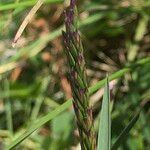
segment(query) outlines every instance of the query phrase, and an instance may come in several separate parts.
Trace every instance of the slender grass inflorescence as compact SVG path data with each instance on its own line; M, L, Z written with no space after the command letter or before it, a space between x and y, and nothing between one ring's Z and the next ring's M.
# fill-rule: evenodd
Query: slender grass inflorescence
M79 130L80 140L82 150L95 150L95 136L93 126L92 108L89 105L89 93L88 89L86 73L85 62L83 54L83 49L81 39L77 29L75 21L76 21L76 17L75 19L76 14L76 10L75 6L76 4L76 0L70 0L70 5L66 11L64 12L65 16L65 22L66 32L62 32L63 35L65 52L67 57L69 69L69 78L72 91L73 95L73 104L77 122L78 130Z

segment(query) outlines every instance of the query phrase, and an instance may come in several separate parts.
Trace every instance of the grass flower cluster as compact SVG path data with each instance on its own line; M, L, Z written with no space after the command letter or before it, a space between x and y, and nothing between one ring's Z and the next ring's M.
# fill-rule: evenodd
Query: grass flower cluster
M74 109L76 116L77 124L80 137L81 146L83 150L94 150L95 148L95 136L93 128L93 124L92 109L89 105L89 95L87 79L86 74L86 70L84 57L83 52L84 52L80 36L77 28L75 24L74 16L76 15L75 12L75 4L76 0L71 0L69 8L64 12L65 14L65 22L66 32L63 32L64 45L65 49L65 53L66 53L69 70L69 80L70 82L73 95L73 103Z

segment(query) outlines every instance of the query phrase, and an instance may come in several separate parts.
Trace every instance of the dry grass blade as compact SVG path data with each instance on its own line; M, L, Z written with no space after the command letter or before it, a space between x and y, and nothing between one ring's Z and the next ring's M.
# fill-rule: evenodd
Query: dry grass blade
M42 5L44 2L44 0L38 0L38 1L35 5L30 11L28 14L25 18L18 30L12 43L12 47L16 47L15 46L18 40L22 34L24 30L28 24L32 19L35 14Z

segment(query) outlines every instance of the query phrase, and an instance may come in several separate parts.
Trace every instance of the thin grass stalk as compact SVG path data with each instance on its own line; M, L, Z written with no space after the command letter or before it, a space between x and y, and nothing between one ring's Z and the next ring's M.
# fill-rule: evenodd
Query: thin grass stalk
M7 127L9 131L11 136L13 135L13 127L12 114L11 101L10 100L8 95L8 97L8 98L5 99L5 103L6 115ZM9 96L9 90L10 90L9 87L9 83L7 78L5 79L4 80L4 88L8 93L8 94Z
M73 95L73 104L77 122L80 138L80 142L82 150L95 150L95 136L93 126L92 108L89 105L89 94L87 80L86 73L85 62L83 54L83 48L80 36L76 26L76 20L75 16L76 14L76 10L75 6L76 0L70 0L70 5L66 11L64 12L65 16L65 22L66 32L63 31L63 36L65 53L67 57L69 72L69 79Z

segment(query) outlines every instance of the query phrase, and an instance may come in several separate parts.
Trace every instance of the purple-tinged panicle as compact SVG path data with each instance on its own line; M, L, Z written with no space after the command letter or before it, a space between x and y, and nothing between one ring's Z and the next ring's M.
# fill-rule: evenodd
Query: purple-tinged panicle
M70 5L67 10L64 11L65 21L66 33L68 37L68 39L72 39L73 37L74 41L77 37L77 32L74 26L74 17L75 13L74 15L75 10L76 0L71 0L70 3Z
M74 11L76 3L76 0L71 0L70 2L69 15L71 22L73 22L74 18Z
M73 8L74 8L76 4L76 0L71 0L70 3L70 7Z
M75 18L74 16L76 15L75 10L76 4L76 0L70 0L70 5L64 13L65 19L65 23L66 31L64 32L65 31L62 32L64 44L64 50L66 54L68 62L69 79L72 91L73 97L73 104L76 116L77 124L79 132L80 137L80 141L82 150L95 150L96 148L95 143L95 135L93 127L93 123L92 110L90 106L89 105L89 97L87 81L85 66L85 62L83 53L83 49L81 39L75 23Z

